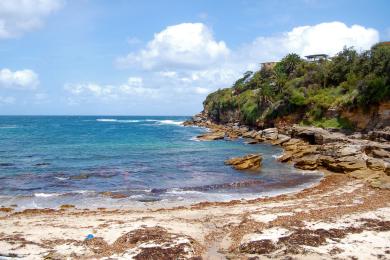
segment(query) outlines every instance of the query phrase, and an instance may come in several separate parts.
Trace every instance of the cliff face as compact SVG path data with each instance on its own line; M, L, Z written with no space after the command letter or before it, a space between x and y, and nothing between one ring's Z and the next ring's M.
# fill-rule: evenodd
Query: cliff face
M209 95L204 102L204 114L214 122L223 123L240 123L260 128L264 128L287 124L312 125L327 128L338 128L360 130L382 129L390 126L390 46L378 44L372 47L369 51L358 53L352 49L345 49L333 58L316 62L309 62L302 59L297 54L290 54L272 67L266 66L255 72L247 72L229 88L221 89Z

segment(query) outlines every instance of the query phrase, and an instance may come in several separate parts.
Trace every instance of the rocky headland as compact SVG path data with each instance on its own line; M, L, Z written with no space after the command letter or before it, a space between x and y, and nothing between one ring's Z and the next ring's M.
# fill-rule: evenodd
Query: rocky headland
M236 123L220 124L212 122L208 116L204 113L199 113L190 120L183 124L187 126L192 125L209 128L209 132L197 137L201 140L231 140L241 137L247 139L247 143L254 144L265 142L275 145L279 145L283 147L284 153L277 159L281 162L290 162L297 168L307 170L317 170L329 173L340 173L355 178L362 179L368 182L372 187L390 189L390 144L388 140L390 136L390 128L383 129L379 131L372 131L365 134L360 132L352 132L346 133L341 131L331 130L310 126L303 126L295 125L271 128L260 130Z

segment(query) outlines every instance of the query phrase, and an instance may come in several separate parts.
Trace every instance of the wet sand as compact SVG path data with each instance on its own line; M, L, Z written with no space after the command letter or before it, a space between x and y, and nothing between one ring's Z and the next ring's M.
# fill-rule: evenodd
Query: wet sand
M0 210L0 258L35 259L101 259L258 259L270 258L283 259L327 259L331 258L350 259L390 259L390 190L374 189L362 180L357 180L341 174L332 174L326 176L317 186L296 193L267 198L224 202L207 202L186 206L156 209L105 209L92 210L75 208L71 205L67 205L58 210L50 209L32 209L19 212L4 208ZM87 234L94 234L94 239L85 240Z

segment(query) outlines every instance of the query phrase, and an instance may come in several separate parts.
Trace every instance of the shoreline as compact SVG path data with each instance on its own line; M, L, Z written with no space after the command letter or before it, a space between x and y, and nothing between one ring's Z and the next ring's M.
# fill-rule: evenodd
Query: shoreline
M185 259L200 257L204 259L225 259L221 256L237 259L246 259L251 256L267 254L271 259L286 256L311 259L336 257L345 258L352 256L360 257L358 252L352 252L356 245L371 253L364 259L376 259L379 254L390 256L390 246L372 242L390 239L390 191L372 188L365 181L353 179L343 174L332 174L325 177L319 184L296 193L244 201L236 200L225 202L205 202L171 208L149 209L106 209L92 210L64 207L58 210L50 209L34 209L17 212L2 213L0 225L0 256L11 256L30 259L41 259L49 256L53 259L70 258L84 259L108 257L146 259L145 253L165 257L176 257L181 256ZM93 234L95 238L90 241L84 238L89 234ZM121 241L126 234L128 243ZM371 234L370 240L366 241L367 234ZM144 234L139 238L134 237L139 233ZM118 240L123 242L118 249Z
M19 212L0 210L0 259L16 258L21 259L165 259L258 259L262 257L274 259L327 259L331 258L346 259L384 259L390 257L390 189L376 188L368 178L359 178L349 173L335 173L316 164L316 168L325 175L320 182L302 190L290 193L262 198L216 202L202 202L171 207L149 208L139 208L131 207L119 209L108 208L90 209L80 209L70 205L64 205L59 209L29 209ZM296 164L297 160L313 153L312 145L300 142L291 150L287 144L294 138L286 139L284 134L272 139L257 140L249 128L239 135L224 128L223 137L235 139L241 136L257 142L268 142L282 147L284 151L280 159L291 153L289 159L281 161ZM213 135L220 132L222 126L212 125L206 133ZM92 239L85 239L90 234L94 235ZM313 164L300 164L298 168ZM300 158L295 155L303 154Z

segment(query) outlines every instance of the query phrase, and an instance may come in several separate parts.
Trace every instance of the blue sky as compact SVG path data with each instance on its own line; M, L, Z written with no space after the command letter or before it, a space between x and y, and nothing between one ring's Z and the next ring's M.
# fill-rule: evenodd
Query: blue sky
M227 87L240 75L247 70L257 69L260 62L278 60L291 51L302 55L321 52L332 55L341 50L343 46L352 46L362 51L380 40L390 40L389 1L327 1L307 0L285 1L131 1L119 0L114 1L96 0L0 0L0 114L53 114L86 115L90 114L145 115L190 115L202 110L202 102L207 94L219 88Z

